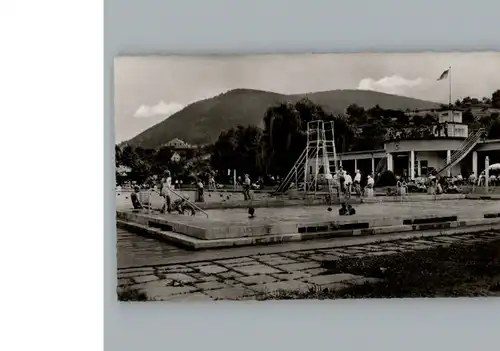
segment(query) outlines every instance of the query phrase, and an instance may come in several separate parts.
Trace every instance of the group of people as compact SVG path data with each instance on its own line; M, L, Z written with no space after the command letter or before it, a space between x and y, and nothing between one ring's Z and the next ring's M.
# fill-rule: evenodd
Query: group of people
M488 178L488 180L486 178L486 173L484 170L479 176L479 177L476 176L474 172L469 176L469 183L474 185L481 186L485 186L487 182L488 181L488 185L495 186L496 186L500 185L500 175L496 176L495 174L490 174Z
M359 170L355 170L355 175L353 180L350 174L341 167L340 167L333 177L334 181L331 185L332 187L337 188L337 192L339 196L343 194L346 198L350 198L353 192L359 197L363 196L368 197L373 197L373 190L375 182L372 176L368 174L366 181L366 185L362 187L362 176Z
M172 202L172 195L174 188L170 171L167 170L162 178L160 182L160 189L159 194L164 200L163 204L160 210L161 213L177 211L182 215L186 210L191 212L191 214L195 215L195 210L188 204L189 196L183 196L185 197L180 196ZM133 205L134 209L148 209L149 205L141 203L139 195L140 189L138 186L135 186L132 193L130 197Z

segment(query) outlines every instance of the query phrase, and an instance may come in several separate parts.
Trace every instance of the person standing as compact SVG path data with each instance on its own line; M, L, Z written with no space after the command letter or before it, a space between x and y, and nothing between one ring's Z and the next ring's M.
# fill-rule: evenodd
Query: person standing
M160 189L160 195L165 198L165 201L162 207L161 212L161 213L165 213L165 208L169 214L171 211L171 193L172 181L171 174L169 170L166 170L164 176L161 180Z
M355 173L354 181L353 182L356 194L359 197L361 197L361 174L359 170L356 170Z
M370 174L367 178L366 193L367 197L373 197L374 195L374 179L373 179Z
M351 193L352 179L351 175L347 172L345 174L345 194L346 198L350 199Z
M213 175L210 175L209 178L209 190L216 190L216 183Z
M345 190L345 172L341 166L338 171L339 189L339 197L340 195L340 194L344 194Z
M204 202L204 185L201 179L199 177L197 184L198 195L197 200L199 202Z
M250 178L248 174L245 174L245 178L243 184L243 190L244 200L250 200L250 194L251 182Z

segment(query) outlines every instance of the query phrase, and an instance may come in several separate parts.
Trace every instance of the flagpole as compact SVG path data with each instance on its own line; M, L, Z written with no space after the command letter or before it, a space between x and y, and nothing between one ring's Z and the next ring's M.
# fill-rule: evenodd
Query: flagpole
M452 108L452 77L451 66L449 66L449 107Z

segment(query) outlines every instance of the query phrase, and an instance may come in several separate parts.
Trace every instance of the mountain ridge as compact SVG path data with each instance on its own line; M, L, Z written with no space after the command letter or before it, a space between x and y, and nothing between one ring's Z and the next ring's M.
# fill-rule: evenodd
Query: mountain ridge
M367 90L344 89L294 94L283 94L262 90L238 88L225 92L213 97L192 103L164 120L145 130L129 140L122 143L145 148L156 148L175 138L181 139L190 144L206 144L215 142L222 131L240 125L256 125L261 126L265 112L269 107L282 102L289 101L293 103L303 98L308 98L313 102L320 105L328 112L337 114L344 113L347 107L352 104L356 104L365 108L370 108L376 105L386 109L399 109L404 110L431 109L440 108L440 103L411 98L404 96L384 93Z

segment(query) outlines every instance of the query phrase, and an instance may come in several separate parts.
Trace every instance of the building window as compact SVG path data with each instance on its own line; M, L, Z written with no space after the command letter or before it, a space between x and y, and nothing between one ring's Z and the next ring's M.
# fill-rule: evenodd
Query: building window
M466 128L458 128L457 131L457 136L465 137L466 136L465 129Z
M427 175L428 169L428 161L426 160L421 160L420 163L420 174L423 176Z

